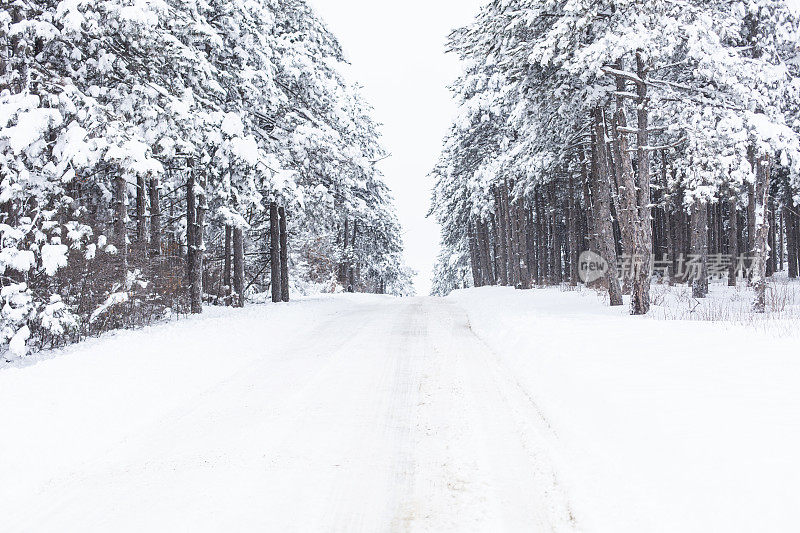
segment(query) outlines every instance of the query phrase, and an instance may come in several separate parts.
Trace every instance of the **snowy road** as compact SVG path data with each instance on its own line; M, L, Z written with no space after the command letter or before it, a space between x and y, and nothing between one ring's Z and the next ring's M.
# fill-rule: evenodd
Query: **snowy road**
M0 465L0 530L101 531L191 531L202 530L323 531L570 530L570 504L551 468L544 443L558 438L530 395L471 330L464 312L453 302L435 299L356 298L297 303L279 310L267 306L155 328L150 332L128 332L71 349L68 353L23 369L4 369L0 374L4 442Z
M741 325L634 318L604 305L592 291L485 289L460 291L443 300L344 295L236 310L211 309L202 317L89 341L24 367L0 367L0 531L279 531L318 532L466 531L699 532L794 532L800 529L800 359L797 355L798 334L777 335Z

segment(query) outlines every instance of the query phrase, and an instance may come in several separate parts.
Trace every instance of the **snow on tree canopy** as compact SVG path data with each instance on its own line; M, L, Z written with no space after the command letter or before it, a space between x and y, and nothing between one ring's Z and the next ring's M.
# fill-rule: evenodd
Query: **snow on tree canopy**
M352 284L357 291L409 293L410 275L402 260L402 239L390 194L374 162L385 156L378 129L356 85L343 77L344 55L337 40L303 0L213 3L148 0L65 0L54 3L34 0L14 3L0 12L0 219L3 237L0 259L4 287L19 287L3 296L6 312L0 321L0 353L14 340L15 353L118 327L132 326L143 317L181 310L190 287L214 279L214 285L191 294L201 305L209 290L221 293L234 290L223 282L222 263L214 260L235 240L243 261L240 288L254 294L272 282L263 265L271 204L280 204L291 241L287 256L293 286L309 290L338 290ZM206 257L193 281L175 277L189 265L194 250ZM94 312L118 294L128 295L97 316ZM138 271L135 284L128 283L129 273ZM215 303L230 303L232 297L219 297Z

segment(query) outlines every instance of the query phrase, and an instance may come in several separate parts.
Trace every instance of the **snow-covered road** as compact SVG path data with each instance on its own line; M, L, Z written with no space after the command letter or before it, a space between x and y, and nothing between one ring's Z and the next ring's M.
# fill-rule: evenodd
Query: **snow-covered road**
M486 289L459 292L446 299L343 295L235 310L211 309L202 317L92 340L23 367L0 367L0 531L367 531L558 531L619 532L797 531L800 526L800 357L796 356L797 336L773 337L743 326L633 318L605 306L589 291Z
M151 332L128 332L71 349L68 353L23 369L4 369L0 377L3 442L0 458L0 530L103 531L184 531L236 529L290 531L518 530L569 526L570 508L539 442L551 431L536 405L470 328L465 313L454 303L438 299L354 298L299 303L280 310L266 306L154 328Z

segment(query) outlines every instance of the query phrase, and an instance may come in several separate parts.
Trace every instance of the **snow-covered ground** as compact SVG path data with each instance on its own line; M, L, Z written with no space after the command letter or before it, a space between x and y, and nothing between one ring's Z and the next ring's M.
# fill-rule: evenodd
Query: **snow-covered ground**
M795 531L800 527L800 379L799 335L740 324L658 319L659 308L674 319L684 297L677 288L662 297L652 317L634 318L604 306L591 291L485 289L458 292L446 299L340 295L238 310L212 310L205 316L136 332L124 332L40 357L37 364L0 368L0 531L186 531L209 530L330 531L556 531L622 532Z

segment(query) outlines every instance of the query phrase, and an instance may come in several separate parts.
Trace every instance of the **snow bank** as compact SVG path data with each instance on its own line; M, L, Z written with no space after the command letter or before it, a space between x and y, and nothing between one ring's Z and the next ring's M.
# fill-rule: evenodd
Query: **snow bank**
M800 525L800 416L800 359L797 335L776 338L752 328L697 321L667 321L627 316L626 309L607 308L593 292L562 292L556 289L527 291L499 288L487 288L453 293L449 298L467 310L472 329L488 344L530 395L555 435L543 434L571 502L579 530L617 532L793 531Z

